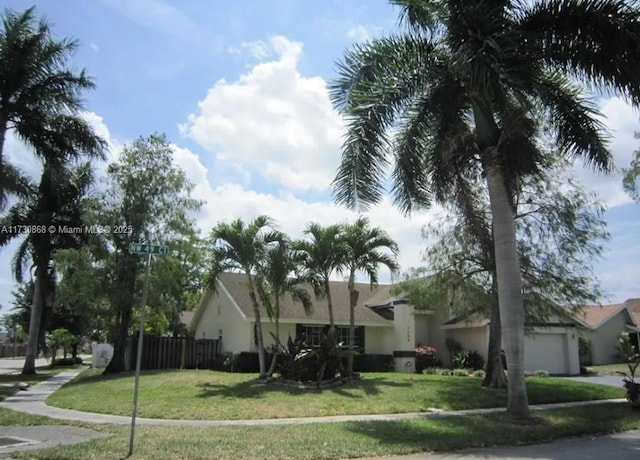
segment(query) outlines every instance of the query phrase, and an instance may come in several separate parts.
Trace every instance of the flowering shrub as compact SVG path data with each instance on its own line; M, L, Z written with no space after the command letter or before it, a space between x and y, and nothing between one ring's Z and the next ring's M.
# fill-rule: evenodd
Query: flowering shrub
M437 367L442 365L442 363L438 357L437 350L433 347L425 345L419 345L416 349L416 372L422 372L424 369Z

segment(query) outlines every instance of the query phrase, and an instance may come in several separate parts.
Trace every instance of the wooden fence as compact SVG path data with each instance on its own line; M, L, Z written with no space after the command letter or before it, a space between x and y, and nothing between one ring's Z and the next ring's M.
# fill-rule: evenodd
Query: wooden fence
M199 339L176 337L145 337L143 343L141 365L141 370L172 369L186 368L191 369L209 369L213 367L214 361L219 353L219 341L215 339ZM135 370L137 354L138 336L128 338L127 349L127 358L128 370Z
M0 358L15 357L22 357L26 355L26 344L20 344L16 345L10 344L2 344L0 347Z

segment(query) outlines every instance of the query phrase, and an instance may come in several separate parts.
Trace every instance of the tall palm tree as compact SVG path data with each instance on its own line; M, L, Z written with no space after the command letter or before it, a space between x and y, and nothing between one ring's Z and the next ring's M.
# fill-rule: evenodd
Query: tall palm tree
M240 218L228 223L220 223L214 227L211 233L211 241L213 245L212 266L209 277L209 284L215 289L215 282L221 273L231 270L240 270L245 273L254 312L255 322L255 336L258 353L261 379L267 378L267 374L261 318L261 312L258 292L255 281L255 277L265 258L268 246L280 240L280 233L270 230L274 222L267 216L261 215L246 225Z
M304 234L311 239L296 241L293 245L297 257L301 260L303 277L312 284L316 297L326 297L329 317L329 326L331 331L335 331L335 325L333 309L333 301L330 286L330 277L334 271L341 271L345 268L346 258L348 254L348 248L342 237L342 229L340 225L332 225L325 227L313 222L308 224Z
M396 259L399 251L397 244L385 231L378 227L371 227L368 218L360 217L353 223L343 225L342 238L348 248L348 253L346 261L346 267L349 273L348 283L349 295L349 346L352 352L355 348L355 323L354 312L359 296L359 292L355 286L355 277L357 272L361 271L366 274L372 287L377 284L379 265L384 265L393 273L397 272L399 266ZM353 375L353 353L348 353L347 370L348 375Z
M81 91L93 88L94 84L84 71L74 72L68 69L68 63L77 47L77 42L69 39L56 40L51 35L51 31L46 21L35 19L35 6L19 14L6 8L3 14L0 35L0 132L0 209L5 205L6 193L25 193L26 182L18 170L6 162L3 156L7 131L12 129L15 135L33 149L37 156L45 158L52 152L66 152L77 151L99 155L106 144L96 136L87 122L77 115L84 109Z
M534 138L541 125L556 135L556 143L564 152L584 158L589 165L608 171L612 162L596 107L585 94L586 85L619 92L637 105L640 101L640 52L640 10L636 1L606 0L589 1L561 0L530 1L392 0L400 9L401 20L408 28L400 35L375 39L350 50L339 65L339 76L331 85L332 102L346 117L347 129L342 160L334 183L336 200L351 207L362 207L381 200L389 151L393 154L392 191L395 203L407 213L430 204L431 199L446 200L453 173L479 162L487 182L492 218L499 302L508 364L508 414L515 418L530 416L524 377L524 313L515 228L508 177L531 173L540 167L542 157Z
M27 235L20 244L13 258L13 271L17 282L23 282L24 268L30 261L35 269L35 281L33 299L30 317L27 351L22 373L26 375L35 374L35 361L43 330L42 320L53 307L55 282L52 259L55 252L62 249L79 248L86 240L88 233L60 231L64 228L78 228L84 224L83 213L83 203L93 182L93 176L90 163L84 163L75 168L63 167L46 162L44 166L40 184L30 198L20 201L10 209L2 219L11 228L24 228L29 227L29 231L0 234L0 247L4 247L16 237Z
M301 286L305 279L294 276L299 270L298 261L294 258L291 243L285 234L281 234L276 244L268 249L257 271L256 287L260 298L269 316L275 323L275 342L271 364L267 372L267 377L271 377L276 367L278 354L281 348L279 320L280 316L280 303L282 298L288 295L295 301L301 303L306 313L310 312L312 305L311 298L308 291Z

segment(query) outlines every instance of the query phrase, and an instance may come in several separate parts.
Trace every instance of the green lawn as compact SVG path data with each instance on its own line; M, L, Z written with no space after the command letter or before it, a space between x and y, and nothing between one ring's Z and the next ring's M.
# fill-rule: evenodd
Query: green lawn
M474 447L542 442L564 437L600 434L640 429L640 416L625 404L611 404L536 412L532 423L519 425L510 423L501 415L453 417L404 421L249 427L168 427L138 426L135 452L131 460L198 459L331 459L406 454L429 451L448 451ZM78 445L12 454L12 458L35 459L113 459L125 457L128 447L128 426L81 425L110 434L108 438L99 439ZM59 421L27 416L0 408L0 424L62 424Z
M196 371L176 371L146 372L141 376L139 400L139 417L185 419L214 419L227 420L359 414L394 413L426 411L432 408L452 410L506 406L507 390L482 389L478 378L394 373L364 373L363 380L340 387L321 391L310 391L287 389L257 382L254 374L235 374L200 370ZM88 370L51 396L46 403L57 407L129 416L131 408L133 388L133 375L102 376L95 370ZM544 377L527 379L530 404L617 398L624 397L624 389Z
M586 367L589 374L604 375L613 375L620 376L619 372L629 373L629 370L627 364L610 364L608 365L590 366Z

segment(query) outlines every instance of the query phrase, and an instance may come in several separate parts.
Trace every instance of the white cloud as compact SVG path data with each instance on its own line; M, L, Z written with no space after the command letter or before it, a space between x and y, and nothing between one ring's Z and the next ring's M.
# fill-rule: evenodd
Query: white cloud
M638 140L634 138L634 131L640 130L640 121L638 112L620 98L614 97L604 101L600 108L603 115L602 120L608 129L611 136L610 143L610 148L613 154L614 168L611 174L595 172L584 165L580 159L576 160L574 167L576 174L587 188L597 193L604 202L611 208L631 202L630 198L624 191L622 187L622 177L621 169L629 167L634 151L640 148Z
M362 25L358 25L351 27L347 30L346 34L346 38L347 38L356 42L362 42L370 40L372 36L372 34L366 26Z
M102 0L103 4L118 11L126 17L142 26L196 45L201 45L205 43L214 43L218 40L207 30L202 28L182 10L162 0Z
M338 114L333 110L328 97L326 82L321 77L305 77L300 74L297 67L302 51L302 44L276 35L269 40L269 51L276 54L273 60L257 64L235 82L229 82L224 79L218 80L199 104L199 113L189 115L187 123L180 126L182 132L193 138L203 147L214 154L218 161L228 162L257 172L267 179L292 190L326 190L332 180L339 160L342 130L342 122ZM254 52L264 55L265 51L253 42Z

